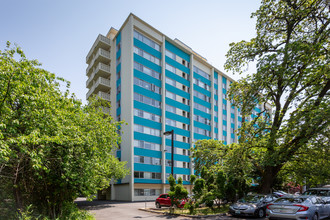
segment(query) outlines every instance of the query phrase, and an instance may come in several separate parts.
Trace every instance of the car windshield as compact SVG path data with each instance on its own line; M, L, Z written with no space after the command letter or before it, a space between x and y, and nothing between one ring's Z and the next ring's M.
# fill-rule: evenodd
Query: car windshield
M302 194L305 195L310 195L325 196L330 196L330 190L307 190L307 191Z
M244 203L257 203L261 201L264 197L265 196L259 195L249 195L251 196L246 196L242 198L239 200L237 201Z
M289 204L292 203L300 203L304 202L307 198L280 198L276 200L275 203Z

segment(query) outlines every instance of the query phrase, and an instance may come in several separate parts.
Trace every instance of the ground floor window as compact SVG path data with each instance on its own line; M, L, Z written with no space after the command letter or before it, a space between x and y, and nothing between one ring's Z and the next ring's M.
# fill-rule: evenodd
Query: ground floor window
M159 189L134 189L134 195L137 196L157 196L161 194L161 190Z

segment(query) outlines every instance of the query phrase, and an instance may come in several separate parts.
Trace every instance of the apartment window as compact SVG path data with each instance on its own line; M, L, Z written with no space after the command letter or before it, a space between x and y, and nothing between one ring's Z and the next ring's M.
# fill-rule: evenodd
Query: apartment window
M195 78L194 79L194 84L195 84L200 87L209 91L210 91L210 86L207 84Z
M119 63L120 65L121 60L121 56L117 58L116 61L116 65L117 67Z
M231 129L231 133L235 133L235 129L231 127L230 131Z
M134 47L134 53L135 53L144 58L158 65L160 65L160 59L159 59L156 57L137 47Z
M116 91L116 95L118 95L121 91L121 85L118 85Z
M134 93L134 100L137 101L141 102L145 104L153 106L159 108L160 106L160 102L156 100L142 95L137 93Z
M209 80L210 80L210 75L204 71L195 66L193 67L194 71L195 72L205 78Z
M161 194L161 190L159 189L134 189L134 196L157 196Z
M116 46L116 52L118 52L121 48L121 43L118 43Z
M201 105L197 103L194 103L194 108L209 114L210 113L210 109L205 106Z
M134 115L145 119L151 120L156 122L160 122L161 121L161 117L152 113L147 112L139 109L134 109Z
M171 168L172 164L172 161L170 160L166 160L166 161L165 165L168 166L170 166ZM174 162L174 167L175 165L175 160Z
M227 110L227 106L224 102L222 105L222 109L225 110Z
M188 79L188 74L187 74L184 72L182 72L182 76L184 79Z
M158 51L160 51L160 45L154 41L138 32L135 29L134 32L134 38L135 38L146 44L151 47Z
M210 102L210 97L209 97L206 95L199 92L195 90L194 92L194 96L196 96L198 98L202 99L203 101Z
M240 121L238 121L238 127L241 127L242 126L242 122Z
M171 106L166 104L166 108L165 106L166 111L174 113L176 113L176 107Z
M217 95L218 95L218 90L216 89L214 89L214 94Z
M196 127L194 127L194 131L195 133L207 136L210 136L211 132L207 130Z
M236 123L234 122L234 118L230 118L232 124Z
M172 93L173 92L166 91L166 97L170 98L171 99L176 100L176 94Z
M121 104L120 106L120 101L119 99L116 103L116 108L120 108Z
M227 99L227 97L226 93L223 93L222 97L224 98L222 99Z
M121 71L118 71L116 74L117 80L121 78Z
M156 86L155 85L145 81L138 78L134 77L134 84L150 91L154 92L158 94L160 94L160 87Z
M170 125L171 126L176 127L176 121L175 121L171 119L168 119L167 117L166 121L166 125Z
M166 83L175 87L176 87L176 81L167 77L166 77L165 81Z
M134 158L134 163L150 164L151 165L161 165L161 159L152 157L141 156L135 155Z
M154 136L160 136L160 130L144 126L136 124L134 124L134 131L147 134Z
M134 69L135 69L148 75L154 77L152 78L160 79L161 77L160 73L157 72L139 63L135 62L134 63Z
M160 144L153 143L140 140L134 140L134 147L136 147L146 149L158 151L160 151Z
M152 179L161 179L161 173L147 172L143 172L135 171L134 174L134 178Z
M175 73L176 73L176 68L166 63L165 68L169 71Z
M235 114L235 108L231 108L231 113L234 114Z
M223 131L227 131L227 125L225 124L223 124Z
M176 55L173 53L167 50L165 51L165 55L174 60L176 60Z
M208 125L212 124L210 123L212 122L208 119L198 115L194 115L194 120L201 123Z
M170 146L165 146L166 153L172 153L172 147ZM175 154L175 149L177 148L174 148L174 152Z
M214 127L217 128L218 128L218 122L214 122Z
M231 143L235 143L235 138L231 138Z
M227 87L226 83L223 83L222 86L223 89L227 89Z

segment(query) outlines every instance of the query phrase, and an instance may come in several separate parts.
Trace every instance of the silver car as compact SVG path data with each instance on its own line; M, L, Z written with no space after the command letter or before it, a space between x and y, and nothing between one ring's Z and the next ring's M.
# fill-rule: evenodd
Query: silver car
M248 195L239 200L235 203L229 207L229 213L234 216L249 216L264 217L266 213L266 205L278 198L278 196L276 195Z
M280 219L278 218L287 219L295 219L300 220L304 219L311 220L317 220L327 218L329 215L329 209L325 201L318 197L314 196L300 196L298 197L282 197L276 200L272 203L267 205L266 216L270 219Z

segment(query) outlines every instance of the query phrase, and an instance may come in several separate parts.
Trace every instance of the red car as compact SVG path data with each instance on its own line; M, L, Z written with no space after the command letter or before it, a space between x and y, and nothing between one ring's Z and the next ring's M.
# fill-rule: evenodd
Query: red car
M168 194L166 193L167 194L162 194L157 198L155 202L156 208L162 208L160 207L165 206L170 207L171 205L171 200ZM186 202L186 199L184 199L179 201L179 205L178 208L183 208ZM175 204L174 207L176 206Z

